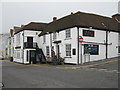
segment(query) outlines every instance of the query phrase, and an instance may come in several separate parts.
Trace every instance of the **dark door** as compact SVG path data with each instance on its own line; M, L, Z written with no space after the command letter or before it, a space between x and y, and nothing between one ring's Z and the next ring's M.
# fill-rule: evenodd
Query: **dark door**
M56 46L57 54L57 58L61 57L60 56L60 48L58 44Z
M33 45L33 37L27 37L27 43L28 47L31 47L32 49Z
M36 61L36 51L34 50L30 50L30 63L29 61L30 65L32 61L33 65L34 64L38 63Z

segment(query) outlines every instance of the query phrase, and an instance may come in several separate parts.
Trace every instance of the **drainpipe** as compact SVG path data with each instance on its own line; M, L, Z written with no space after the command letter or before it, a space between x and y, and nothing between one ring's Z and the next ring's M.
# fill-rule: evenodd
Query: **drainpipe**
M23 31L23 65L24 63L24 29Z
M77 62L79 65L79 27L77 27L77 48L78 46L77 52L77 56L78 54L77 59L78 61Z
M52 56L52 33L50 33L50 40L51 52L51 58Z
M108 31L106 31L106 60L108 57Z

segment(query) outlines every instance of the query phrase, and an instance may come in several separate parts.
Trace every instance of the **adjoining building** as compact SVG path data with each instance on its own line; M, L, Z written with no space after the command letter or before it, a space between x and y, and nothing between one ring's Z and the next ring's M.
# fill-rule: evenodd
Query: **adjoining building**
M37 63L39 60L39 62L43 62L45 61L45 57L43 53L41 48L39 47L39 43L37 43L38 41L38 34L39 34L43 31L47 24L46 23L42 23L32 22L26 25L22 25L21 27L18 27L14 28L15 33L14 34L14 50L13 61L16 62L22 63L24 64Z
M6 34L0 34L0 59L4 59L8 58L8 38L10 37L9 33L4 33Z
M94 61L96 61L108 58L118 57L120 54L120 44L119 46L120 38L120 24L118 20L114 19L116 15L113 16L113 18L107 17L89 13L78 12L76 13L71 13L70 15L57 19L57 17L54 17L52 22L48 23L48 25L43 32L39 34L39 39L38 41L39 45L42 49L44 54L45 54L46 58L47 59L51 58L51 52L53 48L58 58L61 57L65 59L65 63L80 64L87 62ZM119 15L118 13L117 17Z

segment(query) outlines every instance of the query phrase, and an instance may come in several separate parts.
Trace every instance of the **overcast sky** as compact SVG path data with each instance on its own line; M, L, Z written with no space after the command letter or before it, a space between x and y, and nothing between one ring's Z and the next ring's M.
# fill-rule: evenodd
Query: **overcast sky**
M18 26L22 25L27 24L30 22L47 22L45 23L51 22L53 17L55 16L59 18L58 19L71 13L71 12L76 13L74 12L80 11L89 13L93 13L102 15L110 17L114 14L118 13L118 1L120 0L113 0L109 2L108 0L105 2L99 0L99 2L91 1L93 2L13 2L9 2L6 0L6 2L2 2L2 33L6 33L9 32L10 29L14 27L12 26ZM0 4L0 8L1 10L1 6Z

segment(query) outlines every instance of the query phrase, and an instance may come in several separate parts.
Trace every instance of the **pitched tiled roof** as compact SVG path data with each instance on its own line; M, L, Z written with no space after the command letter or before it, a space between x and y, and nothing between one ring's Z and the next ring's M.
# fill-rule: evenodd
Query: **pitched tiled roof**
M39 36L43 35L47 32L55 32L63 30L68 28L75 27L75 26L78 27L84 27L88 28L91 27L95 29L106 30L114 31L119 32L120 32L120 24L117 24L119 23L115 20L109 17L102 16L94 14L88 13L78 12L73 14L72 14L64 17L52 22L50 22L46 28Z
M10 29L10 35L12 38L14 30L14 29Z
M14 29L15 33L19 32L21 29L21 27L14 26Z
M26 25L22 25L24 26L14 28L15 30L15 34L21 31L26 30L39 31L43 31L47 25L47 23L33 22L30 23Z

